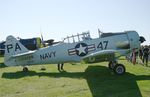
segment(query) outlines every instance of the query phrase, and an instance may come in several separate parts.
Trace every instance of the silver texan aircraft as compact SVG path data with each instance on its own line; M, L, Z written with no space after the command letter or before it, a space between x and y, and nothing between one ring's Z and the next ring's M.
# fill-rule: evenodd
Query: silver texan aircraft
M28 69L26 66L30 65L47 64L53 64L71 62L79 62L83 61L86 63L92 63L97 62L108 61L109 62L108 67L114 71L114 73L120 75L125 73L125 68L123 64L118 63L118 58L122 56L126 56L127 55L133 51L138 51L141 42L140 37L136 31L123 31L125 32L115 33L102 33L98 38L92 39L89 32L85 33L79 34L65 38L64 39L63 41L57 44L56 44L33 51L30 51L21 44L17 39L10 35L6 39L5 47L4 64L8 66L19 66L19 65L23 66L23 71L28 71Z

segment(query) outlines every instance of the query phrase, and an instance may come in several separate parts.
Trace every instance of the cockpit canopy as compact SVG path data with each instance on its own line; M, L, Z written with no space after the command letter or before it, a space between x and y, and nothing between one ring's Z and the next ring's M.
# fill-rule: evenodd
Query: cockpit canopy
M83 34L71 35L73 36L68 36L65 38L64 38L62 42L69 43L73 43L81 41L88 40L92 39L90 35L90 32L88 31L86 32L81 33Z

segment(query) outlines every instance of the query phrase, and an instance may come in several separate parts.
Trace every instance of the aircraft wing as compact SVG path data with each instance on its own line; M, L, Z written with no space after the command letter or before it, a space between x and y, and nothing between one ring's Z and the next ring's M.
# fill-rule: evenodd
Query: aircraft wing
M105 61L111 61L115 59L120 57L122 55L122 51L123 53L126 51L112 50L100 50L102 51L95 52L88 55L82 58L83 61L87 63L91 63Z

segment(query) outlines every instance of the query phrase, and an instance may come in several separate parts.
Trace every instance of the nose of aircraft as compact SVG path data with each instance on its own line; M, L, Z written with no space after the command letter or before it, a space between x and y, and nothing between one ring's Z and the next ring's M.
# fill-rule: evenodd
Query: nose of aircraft
M146 41L144 37L142 36L141 35L139 40L142 44L145 40Z

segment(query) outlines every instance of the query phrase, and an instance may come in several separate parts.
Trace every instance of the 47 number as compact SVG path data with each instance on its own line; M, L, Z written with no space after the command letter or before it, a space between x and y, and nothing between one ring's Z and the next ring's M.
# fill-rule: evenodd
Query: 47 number
M97 48L101 48L101 50L107 49L108 43L108 41L102 41L104 42L100 42L98 46L97 47Z

